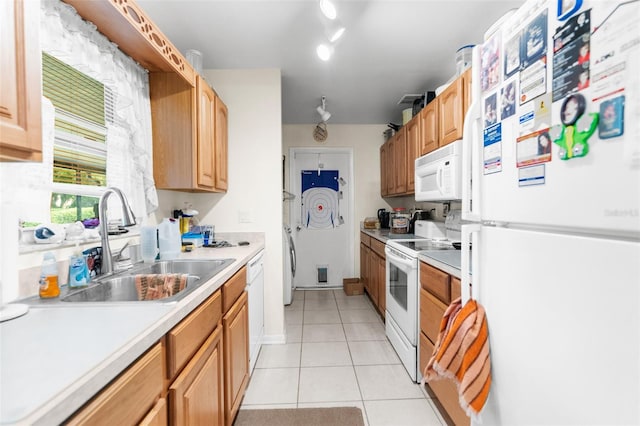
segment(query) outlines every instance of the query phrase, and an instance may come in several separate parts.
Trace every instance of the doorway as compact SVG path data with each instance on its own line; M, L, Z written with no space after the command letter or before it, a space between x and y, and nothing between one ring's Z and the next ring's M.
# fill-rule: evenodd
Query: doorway
M296 198L290 203L289 220L296 249L297 262L295 286L301 288L331 288L342 287L343 278L352 277L354 272L353 207L354 200L353 187L353 153L351 148L290 148L289 188Z

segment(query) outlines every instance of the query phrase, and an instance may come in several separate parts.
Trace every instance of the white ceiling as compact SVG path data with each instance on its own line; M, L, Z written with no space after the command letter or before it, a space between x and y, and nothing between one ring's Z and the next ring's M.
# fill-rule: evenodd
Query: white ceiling
M320 121L316 109L325 94L327 110L332 114L329 124L367 124L402 123L401 112L411 104L397 104L404 94L416 94L435 89L455 75L455 51L463 45L481 43L486 30L508 10L520 6L524 0L499 1L479 0L368 0L335 0L339 20L348 29L336 46L334 55L328 63L319 60L315 52L316 46L326 40L329 21L320 14L317 0L138 0L137 2L183 54L189 49L202 51L204 69L280 68L282 75L282 124L306 124Z

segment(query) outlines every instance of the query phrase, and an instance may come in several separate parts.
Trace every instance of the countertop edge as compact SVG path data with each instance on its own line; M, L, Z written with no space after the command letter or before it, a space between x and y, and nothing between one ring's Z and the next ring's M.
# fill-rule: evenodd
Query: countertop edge
M66 420L98 393L115 378L159 340L163 336L217 290L232 276L265 247L264 240L246 246L245 254L240 256L226 256L214 255L202 248L191 253L182 253L179 258L210 258L235 257L236 260L219 273L179 302L175 303L170 310L157 320L154 327L147 328L133 339L126 342L115 352L109 355L89 372L84 374L49 400L39 406L25 417L12 424L28 424L41 425L58 424ZM45 309L75 309L71 308L42 308ZM98 309L109 309L108 305ZM218 254L224 254L221 250Z

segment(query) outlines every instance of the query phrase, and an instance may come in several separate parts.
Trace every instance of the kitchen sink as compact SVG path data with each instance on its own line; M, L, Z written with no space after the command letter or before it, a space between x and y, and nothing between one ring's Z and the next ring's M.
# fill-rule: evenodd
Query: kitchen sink
M196 288L207 281L232 263L236 259L201 259L195 260L177 259L160 261L155 263L138 265L129 270L96 279L92 284L85 288L76 290L71 290L59 299L63 302L140 302L171 303L180 300ZM139 301L135 281L138 274L171 274L188 274L187 282L183 290L167 298L144 301Z

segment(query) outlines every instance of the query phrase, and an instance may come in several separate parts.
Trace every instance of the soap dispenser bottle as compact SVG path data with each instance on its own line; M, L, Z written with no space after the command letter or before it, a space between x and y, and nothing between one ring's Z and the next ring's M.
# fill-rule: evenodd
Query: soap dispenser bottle
M69 259L69 281L68 285L70 289L85 287L88 285L90 279L86 260L79 248L79 246L76 242L76 247L74 252Z

